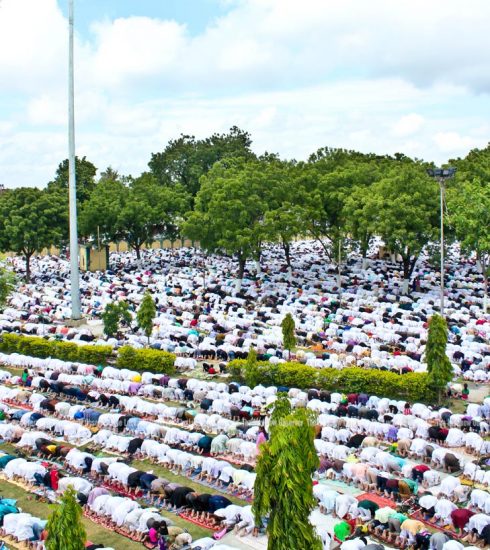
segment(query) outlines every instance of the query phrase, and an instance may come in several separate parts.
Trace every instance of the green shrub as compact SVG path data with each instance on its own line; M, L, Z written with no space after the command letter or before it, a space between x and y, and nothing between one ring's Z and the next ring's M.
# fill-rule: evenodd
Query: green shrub
M61 360L68 361L77 361L79 351L78 350L79 346L75 343L62 341L58 341L54 342L49 342L56 345L56 357Z
M318 369L295 362L283 363L276 365L266 362L259 362L254 377L260 384L293 387L302 389L315 388L348 393L365 393L412 401L425 401L433 399L433 392L428 383L427 373L410 373L401 375L388 371L351 367L340 370L329 368ZM242 382L246 376L246 360L234 360L229 363L228 369L233 379Z
M117 366L121 368L126 368L132 370L171 374L176 371L174 370L175 355L167 352L153 349L135 349L129 346L125 346L119 349L117 361Z
M78 361L82 363L86 363L95 365L102 364L106 364L111 356L113 351L111 346L103 345L82 345L78 347Z
M133 370L135 369L136 359L136 350L130 346L124 346L119 348L118 352L116 365L120 368L124 368L128 369Z
M19 335L8 333L2 335L0 346L0 350L5 353L14 353L18 352L18 348L20 337Z

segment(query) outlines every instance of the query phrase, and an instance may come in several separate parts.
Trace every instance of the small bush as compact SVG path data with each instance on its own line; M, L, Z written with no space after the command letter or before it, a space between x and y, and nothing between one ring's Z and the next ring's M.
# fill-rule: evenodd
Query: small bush
M18 352L18 348L20 337L19 335L8 333L2 335L0 346L0 350L5 353L14 353Z
M70 342L66 342L62 341L58 342L49 342L55 344L56 344L56 357L61 360L68 361L77 361L79 351L78 350L79 346L77 344ZM84 361L79 360L83 363Z
M78 347L78 361L82 363L94 364L95 365L102 364L106 364L111 356L113 351L111 346L103 345L82 345Z
M151 349L135 349L129 346L125 346L119 349L117 361L117 366L121 368L126 368L132 370L156 372L154 373L172 374L174 371L175 355L167 352Z
M123 368L131 370L135 370L136 360L136 350L130 346L123 346L118 350L117 363L116 363L119 368Z

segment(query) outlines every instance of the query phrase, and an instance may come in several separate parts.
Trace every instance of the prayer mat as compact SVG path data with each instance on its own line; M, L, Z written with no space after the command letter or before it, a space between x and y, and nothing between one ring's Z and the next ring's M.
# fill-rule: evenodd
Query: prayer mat
M379 505L380 508L387 507L395 508L396 506L395 502L392 500L382 496L380 496L374 493L363 493L355 497L358 501L365 500L369 500Z

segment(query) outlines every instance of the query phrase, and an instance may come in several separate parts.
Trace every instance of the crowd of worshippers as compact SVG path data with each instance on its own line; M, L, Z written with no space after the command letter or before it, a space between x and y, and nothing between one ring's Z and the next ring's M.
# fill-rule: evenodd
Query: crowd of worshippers
M47 527L48 521L24 512L17 506L17 501L13 499L0 498L0 537L8 544L23 545L19 547L35 550L45 550L45 542L48 536L48 532ZM115 550L103 544L97 544L91 541L87 541L85 545L85 550ZM0 455L0 461L4 458Z
M87 516L98 524L115 530L133 540L146 543L150 545L160 543L162 536L170 549L184 548L192 542L192 537L181 528L174 525L171 520L162 517L154 506L181 512L182 517L196 520L209 528L226 527L225 532L229 530L222 522L226 515L223 511L233 509L240 519L236 521L236 531L240 534L248 534L253 531L254 521L250 506L244 507L233 505L229 499L220 494L198 493L194 489L177 484L156 476L150 472L138 471L116 458L93 459L87 460L87 454L72 447L65 456L66 474L62 474L58 465L27 459L5 454L0 457L0 469L6 479L23 480L31 490L40 487L61 494L69 487L75 489L79 503L83 506ZM123 479L127 487L141 487L141 493L137 498L147 500L150 508L143 508L132 497L117 495L113 496L110 491L98 483L108 476L112 476L116 479ZM86 476L91 471L93 475L89 477L71 477L70 469Z
M171 379L167 376L161 377L162 389L167 389L173 384L171 398L189 403L190 398L199 402L189 407L169 407L165 405L146 402L143 398L101 394L88 388L97 383L97 378L92 377L85 381L91 383L87 388L60 381L60 377L73 381L83 381L83 377L52 372L49 379L39 375L33 377L34 387L82 401L90 397L91 405L119 409L116 415L106 414L82 405L71 407L69 403L44 397L40 392L33 396L18 389L6 390L3 395L20 403L30 400L38 412L27 416L25 421L33 424L41 420L44 411L82 420L87 425L97 425L100 429L115 425L120 432L127 427L130 432L163 437L167 434L162 426L131 415L139 412L149 417L163 417L176 423L181 422L211 432L219 431L232 435L238 431L244 432L244 424L236 421L263 417L267 408L275 398L277 391L288 388L248 388L234 383L217 385L199 381L196 390L190 379ZM397 445L402 456L411 448L432 452L434 444L427 449L424 441L433 440L438 446L465 447L471 454L486 454L489 450L489 442L483 438L489 432L490 400L485 400L481 405L469 403L465 414L454 414L447 408L430 407L420 404L411 405L407 403L354 393L346 395L315 390L304 391L289 389L288 393L294 406L306 406L320 413L321 438L327 441L355 446L363 435L379 436ZM196 434L192 440L182 441L182 445L196 446L209 453L211 442L204 434ZM72 433L69 424L62 425L75 440L90 437L90 429L79 427ZM252 459L256 456L253 447L242 443L243 456ZM19 380L6 371L3 380L14 384ZM145 390L145 384L137 383L138 391ZM118 381L105 378L112 386ZM225 448L229 442L222 437ZM127 391L132 394L130 382ZM103 375L111 368L103 370Z
M399 372L425 369L421 361L424 355L428 320L438 307L438 276L423 257L417 262L409 295L402 295L403 280L399 265L382 260L371 259L363 270L362 260L354 255L343 265L343 301L339 301L335 269L324 261L320 248L310 240L293 244L293 267L291 271L284 267L280 250L266 246L263 257L264 269L258 273L251 262L240 290L236 290L233 260L214 256L207 258L199 251L189 249L150 251L144 253L142 263L137 263L132 253L111 255L111 271L82 274L82 306L85 314L98 319L107 304L115 300L127 300L132 310L136 310L146 289L151 292L157 305L157 316L151 342L151 346L194 358L216 358L223 361L246 356L252 345L258 351L259 359L280 362L288 359L288 351L283 349L280 323L287 312L294 314L298 344L315 346L310 352L298 353L297 359L310 365L340 367L354 364L395 370ZM455 252L447 263L446 286L446 313L450 331L449 353L458 369L470 380L487 380L490 352L487 342L490 326L483 316L483 277L475 263L461 258ZM69 316L69 264L60 258L45 257L33 260L33 280L19 288L0 318L0 326L3 330L47 335L83 341L99 341L86 329L66 328L62 321ZM116 338L107 339L114 347L128 342L137 347L146 345L146 338L134 325ZM182 362L183 368L194 368L195 362ZM12 259L13 264L21 270L21 259ZM203 265L207 268L204 287Z
M351 442L351 448L361 447L360 459L375 458L377 464L382 470L383 474L370 470L367 464L359 463L353 465L341 460L343 452L346 459L350 448L346 445L331 444L332 456L330 457L327 449L329 442L322 439L315 440L315 444L323 444L317 448L325 459L320 467L330 476L340 479L358 480L362 484L363 474L366 480L373 480L373 485L362 486L366 490L374 490L389 496L395 494L407 496L407 487L412 493L414 485L410 483L410 475L413 482L420 481L426 486L433 485L440 480L428 466L421 464L413 468L401 458L396 459L388 453L378 450L379 439L365 434L354 434L357 440ZM441 419L443 414L449 413L444 420L450 423L452 415L448 410L437 411L420 404L411 405L406 403L392 402L369 396L351 394L347 396L334 396L334 404L341 405L364 403L387 409L393 415L398 413L398 406L402 412L400 417L407 420L417 414L419 419L424 417L428 418L435 415ZM449 453L447 449L422 438L416 438L411 441L407 438L410 445L403 447L403 440L397 440L392 450L397 450L400 454L411 453L413 457L431 458L436 466L443 467L450 471L459 470L462 465L456 455ZM468 496L469 488L463 486L456 478L448 477L440 484L438 497L446 495L449 502L453 499L459 502L464 500ZM376 422L379 414L371 419L359 419L354 416L332 414L326 415L325 421L335 420L336 422L365 420L374 426L384 423ZM403 480L391 479L389 473L401 472L406 476ZM469 404L468 408L477 407L476 412L481 413L483 408L488 405L487 399L483 405ZM316 401L324 403L312 394L309 403ZM390 433L393 440L397 439L398 433ZM389 436L389 429L382 428L382 432ZM290 390L292 399L297 394L294 390ZM335 459L331 464L327 463L329 458ZM330 395L330 406L332 403L332 395ZM322 430L331 426L327 424ZM121 467L127 471L126 465Z
M331 505L330 513L338 519L331 531L323 534L324 548L339 548L343 550L383 550L383 543L390 547L419 550L455 550L487 548L490 543L490 526L487 515L476 513L466 508L454 508L444 519L444 530L435 528L442 525L435 517L434 508L438 505L435 497L420 496L421 506L420 519L412 515L412 510L403 505L381 506L369 498L358 500L350 495L340 495L330 499ZM433 499L428 515L423 507L428 502L424 499ZM443 504L438 507L443 510Z
M92 479L70 476L69 472L62 474L58 465L29 460L12 455L0 455L0 469L6 479L23 480L30 491L40 487L60 495L69 487L75 489L78 502L83 506L86 516L104 527L112 529L132 540L145 543L150 547L161 543L164 537L165 548L178 549L186 547L192 542L192 537L183 529L173 524L172 520L162 517L155 507L144 508L132 498L116 494L112 495L110 491L96 482L103 478L108 467L113 469L111 473L118 472L118 467L123 469L128 465L109 459L100 461L97 467L98 473ZM184 509L190 518L198 518L212 526L220 524L222 518L214 512L231 505L231 501L222 495L198 494L194 490L171 483L148 472L133 472L129 477L129 486L139 485L146 492L138 498L149 497L149 505L156 504L165 489L165 496L170 508ZM70 454L85 454L72 447L65 458L70 461ZM32 535L32 541L45 539L38 534ZM1 507L5 503L0 502L0 522L2 509L8 514L8 509Z
M461 503L468 499L482 512L475 513L469 518L467 527L469 540L479 544L489 532L485 528L490 520L490 516L484 513L489 502L478 493L474 494L475 489L469 494L471 488L464 486L456 477L448 476L441 482L436 473L423 463L414 467L400 456L395 457L387 450L411 453L413 457L432 460L439 469L459 470L465 457L458 463L445 461L448 454L459 461L458 457L443 447L420 438L409 439L410 447L400 449L401 440L394 441L392 449L384 450L378 448L381 442L380 435L389 434L389 424L388 431L384 428L379 432L373 431L378 437L361 434L353 434L358 436L351 446L344 445L330 442L326 439L316 439L315 444L323 459L320 469L329 477L339 480L345 479L352 483L357 483L365 490L375 491L387 497L406 498L417 495L416 484L421 482L424 489L439 484L436 496L432 495L438 502L438 508L434 515L435 520L447 521L448 515L456 509L455 501ZM334 396L333 404L337 406L351 403L368 405L378 411L384 409L396 416L401 411L401 418L408 420L412 417L418 419L442 416L445 412L449 412L450 416L446 418L450 423L451 411L437 411L423 405L402 403L369 396L351 394L347 396ZM134 473L131 484L146 474L133 469L116 459L106 468L111 469L112 477L120 482L122 487L130 489L129 476ZM174 486L166 487L163 483L163 502L174 508L187 503L187 495L194 491L184 486ZM319 433L320 437L329 433L322 434L323 429L332 427L332 419L337 422L358 421L364 420L372 426L385 424L374 419L360 419L355 416L322 413L325 425ZM6 467L6 475L10 472L27 472L23 475L35 477L37 466L29 466L18 462ZM404 527L393 541L400 546L410 542L410 528L413 524L403 522ZM335 513L340 519L349 514L341 504L346 504L348 495L338 495L338 510L336 505ZM360 461L354 464L342 459L358 452ZM88 465L84 454L78 456L79 451L71 449L65 458L70 454L83 460L82 464ZM308 403L323 402L314 395ZM414 534L422 541L423 530ZM486 403L482 405L468 404L468 407L485 407ZM50 442L33 442L36 447ZM291 399L298 393L292 388ZM332 406L332 394L329 401L324 402ZM367 486L363 486L364 480L371 481ZM487 491L479 491L487 497ZM427 504L423 499L421 508ZM338 423L335 429L340 432L343 428L338 429ZM351 500L349 506L356 504ZM468 461L474 468L475 463ZM432 452L426 452L432 446ZM409 523L415 520L408 518ZM423 498L432 494L422 495ZM432 473L432 478L426 475Z

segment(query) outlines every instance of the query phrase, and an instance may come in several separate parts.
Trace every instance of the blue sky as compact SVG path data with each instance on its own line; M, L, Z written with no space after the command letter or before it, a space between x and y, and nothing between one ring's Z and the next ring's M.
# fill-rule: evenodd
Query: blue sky
M77 23L78 30L83 34L89 34L91 23L95 20L112 20L118 18L124 18L132 16L143 16L164 19L173 19L180 23L185 24L193 35L203 31L212 21L230 9L231 4L220 0L75 0ZM67 12L67 1L59 0L60 7L66 16Z
M86 156L102 170L110 165L123 173L136 175L145 170L152 152L161 151L169 140L183 133L204 137L237 125L251 133L256 152L273 151L286 158L303 159L321 146L342 147L381 153L399 152L440 163L488 143L490 134L490 35L486 26L490 18L490 1L472 0L470 11L462 0L341 0L93 0L76 0L76 110L77 154ZM67 39L66 0L0 0L0 184L7 186L44 186L52 177L59 162L67 156L66 121Z

